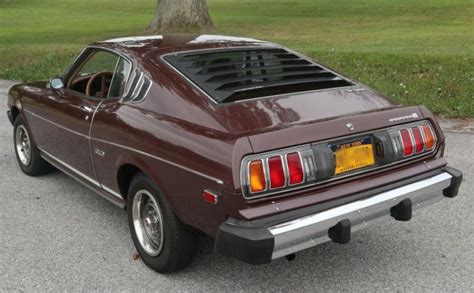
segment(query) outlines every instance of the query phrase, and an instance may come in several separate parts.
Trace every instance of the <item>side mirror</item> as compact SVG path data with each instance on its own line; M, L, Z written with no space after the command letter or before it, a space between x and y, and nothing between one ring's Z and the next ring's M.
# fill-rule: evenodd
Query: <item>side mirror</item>
M49 84L52 89L58 90L64 88L64 83L62 79L58 77L55 77L50 80Z

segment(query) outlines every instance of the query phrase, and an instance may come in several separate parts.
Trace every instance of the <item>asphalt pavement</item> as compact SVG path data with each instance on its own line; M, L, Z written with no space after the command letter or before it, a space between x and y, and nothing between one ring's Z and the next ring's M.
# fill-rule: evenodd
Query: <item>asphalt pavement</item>
M446 156L450 164L464 172L464 181L458 197L445 200L426 209L417 211L410 222L389 221L354 234L351 243L344 245L326 243L298 254L293 262L281 258L267 265L253 266L220 255L212 251L212 241L203 239L200 253L190 267L181 272L170 275L160 275L145 266L140 259L134 260L134 248L129 232L125 212L59 171L40 177L28 177L20 171L15 158L12 139L12 128L6 116L6 91L8 83L0 82L0 291L115 291L265 291L347 291L351 292L386 291L419 292L474 291L474 156L474 135L471 122L465 127L452 127L453 121L445 121L447 143Z

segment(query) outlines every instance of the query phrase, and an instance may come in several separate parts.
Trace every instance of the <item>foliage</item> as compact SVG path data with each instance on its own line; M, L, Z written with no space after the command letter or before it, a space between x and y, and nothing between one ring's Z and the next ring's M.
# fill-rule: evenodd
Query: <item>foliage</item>
M424 104L436 113L448 116L474 117L474 2L470 0L402 0L398 1L384 0L262 0L258 1L238 0L208 0L210 13L218 33L254 37L278 42L304 53L346 74L407 105ZM154 16L157 1L94 0L77 1L41 0L0 0L0 78L29 80L49 78L62 72L86 43L109 38L128 35L139 35Z

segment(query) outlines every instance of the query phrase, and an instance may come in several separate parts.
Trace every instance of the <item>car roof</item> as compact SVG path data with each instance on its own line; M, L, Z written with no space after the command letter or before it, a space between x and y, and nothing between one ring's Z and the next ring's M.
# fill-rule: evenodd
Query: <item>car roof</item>
M111 39L91 44L93 46L102 47L115 50L128 55L133 55L141 59L150 53L161 55L174 52L199 50L204 49L213 49L235 47L280 47L279 45L269 42L250 38L230 36L202 34L203 35L180 35L163 35L141 36L127 37Z

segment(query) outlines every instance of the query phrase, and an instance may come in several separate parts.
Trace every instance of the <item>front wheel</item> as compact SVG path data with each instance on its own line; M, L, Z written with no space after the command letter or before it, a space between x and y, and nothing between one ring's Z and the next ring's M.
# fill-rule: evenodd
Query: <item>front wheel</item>
M46 173L52 168L40 155L40 153L33 140L26 126L19 115L14 122L14 129L13 136L15 152L18 164L23 172L28 175L33 176L38 176Z
M198 238L195 232L192 231L181 223L170 208L165 199L151 180L143 174L140 173L134 177L130 186L127 201L127 206L128 220L134 244L140 256L146 265L160 273L169 273L177 271L189 265L197 251L198 247Z

